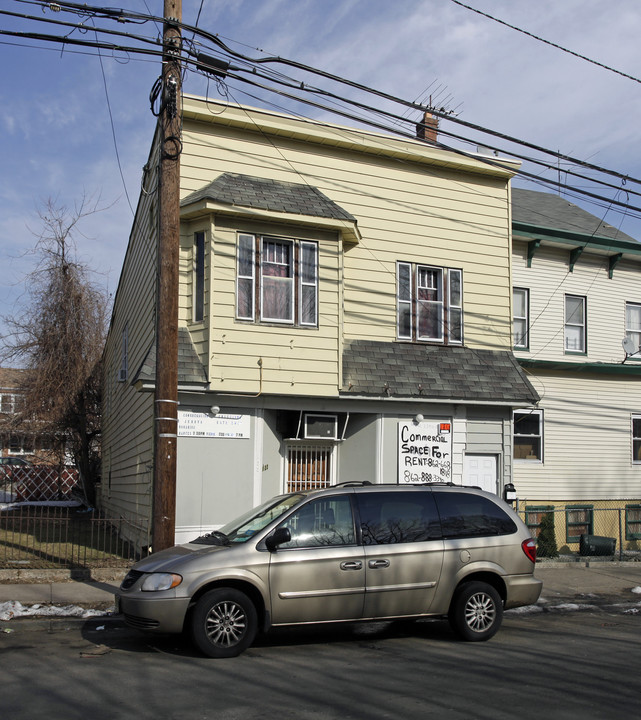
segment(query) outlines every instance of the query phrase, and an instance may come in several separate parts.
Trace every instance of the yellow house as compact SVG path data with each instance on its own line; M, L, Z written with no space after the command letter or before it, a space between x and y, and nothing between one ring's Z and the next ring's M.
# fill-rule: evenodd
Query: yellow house
M510 179L516 164L458 154L421 139L404 139L191 96L184 98L181 162L181 230L179 348L179 418L176 540L182 541L216 528L235 515L282 491L355 480L374 482L472 482L500 494L512 478L512 410L539 400L512 352ZM102 507L123 519L124 532L141 545L149 531L152 492L157 176L157 144L153 144L115 303L105 354Z

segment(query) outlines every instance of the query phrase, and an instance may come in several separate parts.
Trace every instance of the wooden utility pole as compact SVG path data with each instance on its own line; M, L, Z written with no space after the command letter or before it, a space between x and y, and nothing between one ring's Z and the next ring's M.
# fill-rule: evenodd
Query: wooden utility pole
M162 75L162 96L159 120L160 145L158 271L156 325L155 439L153 491L152 550L156 551L173 546L175 541L176 476L178 404L178 300L180 228L179 205L182 109L181 92L181 44L182 0L164 0L163 64Z

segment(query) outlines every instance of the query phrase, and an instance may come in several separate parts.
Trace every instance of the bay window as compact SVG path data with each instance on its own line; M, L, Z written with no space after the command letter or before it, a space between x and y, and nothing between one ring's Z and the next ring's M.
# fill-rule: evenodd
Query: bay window
M318 245L314 242L244 234L240 234L238 240L236 310L236 319L274 323L282 323L303 326L316 326L318 314Z

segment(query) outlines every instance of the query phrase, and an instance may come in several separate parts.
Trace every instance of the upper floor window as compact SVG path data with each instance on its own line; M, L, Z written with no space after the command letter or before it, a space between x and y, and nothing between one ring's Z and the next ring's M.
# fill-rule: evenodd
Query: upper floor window
M204 301L205 247L205 232L195 232L194 237L193 260L193 319L196 323L202 321L204 317Z
M515 349L529 349L529 290L522 288L513 288L513 341Z
M586 297L571 295L565 295L565 353L586 353Z
M122 382L126 381L128 377L128 353L129 349L128 334L128 323L123 327L121 342L121 366L118 373L118 380Z
M543 411L535 409L525 409L523 410L515 410L513 414L514 436L513 434L514 446L514 459L541 462L543 461Z
M462 270L436 267L400 262L397 265L397 334L399 339L431 341L455 345L461 345L463 341Z
M635 353L639 353L641 349L641 304L627 302L626 306L625 331L626 337L630 339L633 343L635 348Z
M283 323L305 326L317 326L318 319L318 245L314 242L240 234L238 244L236 318L246 320Z
M20 394L8 393L4 393L0 395L0 413L12 414L18 412L24 408L24 396Z

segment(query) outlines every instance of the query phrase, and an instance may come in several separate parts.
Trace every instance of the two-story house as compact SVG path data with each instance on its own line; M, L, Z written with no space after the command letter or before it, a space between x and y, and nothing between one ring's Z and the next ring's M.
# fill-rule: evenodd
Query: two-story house
M577 551L581 534L615 537L618 548L635 548L641 532L641 243L557 195L513 188L513 317L515 354L541 397L539 404L514 411L514 483L528 523L535 529L544 510L554 509L558 547Z
M537 402L539 398L512 353L510 179L516 166L444 151L428 141L405 139L200 98L184 97L181 163L181 228L176 539L184 541L216 527L276 493L355 480L400 483L439 481L480 484L498 494L512 479L512 410ZM157 217L157 145L154 141L117 293L105 352L102 508L123 520L123 532L143 546L151 517L154 405Z

